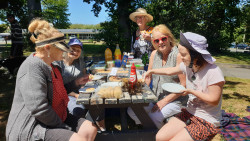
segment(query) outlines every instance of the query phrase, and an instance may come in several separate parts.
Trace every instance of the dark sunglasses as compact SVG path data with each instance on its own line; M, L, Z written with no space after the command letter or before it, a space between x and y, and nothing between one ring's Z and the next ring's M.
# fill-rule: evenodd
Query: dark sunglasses
M163 42L167 41L168 40L168 36L166 36L156 39L155 39L152 41L156 44L159 44L160 40Z

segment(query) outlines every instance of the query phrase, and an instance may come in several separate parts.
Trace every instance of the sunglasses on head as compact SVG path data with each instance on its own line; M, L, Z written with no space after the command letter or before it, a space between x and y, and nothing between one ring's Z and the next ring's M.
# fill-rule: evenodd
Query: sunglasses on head
M166 36L156 39L155 39L152 41L156 44L160 44L159 43L161 40L163 42L168 40L168 36Z

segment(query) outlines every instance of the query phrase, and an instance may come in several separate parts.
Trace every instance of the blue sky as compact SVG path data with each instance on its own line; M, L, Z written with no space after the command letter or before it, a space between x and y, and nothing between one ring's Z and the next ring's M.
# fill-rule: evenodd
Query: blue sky
M93 3L87 4L89 3L83 3L83 0L69 0L68 9L70 10L66 13L70 13L69 19L72 24L100 24L98 23L106 21L108 20L108 16L106 12L105 11L106 8L103 5L101 12L100 12L98 17L95 17L93 12L92 11L91 12Z
M83 3L83 0L69 0L68 6L68 10L70 10L66 13L70 13L69 19L72 24L99 24L101 22L107 21L108 19L108 15L105 11L106 8L103 5L101 12L100 12L98 17L95 17L93 12L92 11L91 12L93 3L87 4L89 3ZM1 24L4 22L0 21L0 25Z

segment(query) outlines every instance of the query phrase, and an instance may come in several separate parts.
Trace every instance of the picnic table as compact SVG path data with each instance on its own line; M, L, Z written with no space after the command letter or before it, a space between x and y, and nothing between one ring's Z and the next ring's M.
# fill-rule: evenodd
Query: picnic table
M87 94L85 93L80 93L78 98L77 101L78 104L82 104L87 108L89 109L90 116L95 120L98 115L98 110L101 108L119 108L120 110L121 126L121 131L116 133L111 131L110 132L106 132L106 134L98 134L96 138L96 140L114 140L119 139L119 141L136 140L154 140L157 129L157 128L151 119L146 112L143 107L148 106L150 102L156 102L157 98L150 88L146 85L144 85L141 92L134 95L131 95L127 92L123 92L123 97L119 99L111 98L106 98L106 99L98 97L95 92ZM127 119L126 113L128 107L131 107L134 112L143 125L143 130L141 131L132 131L128 130ZM98 81L100 82L94 84L97 85L97 86L105 82L103 81Z

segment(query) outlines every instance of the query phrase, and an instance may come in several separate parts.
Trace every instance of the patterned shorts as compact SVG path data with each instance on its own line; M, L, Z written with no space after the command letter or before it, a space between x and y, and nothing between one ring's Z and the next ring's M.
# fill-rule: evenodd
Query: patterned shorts
M193 115L189 113L186 109L182 109L182 112L176 115L177 118L185 122L188 125L185 128L188 132L194 141L208 141L212 139L217 133L218 131L216 127L210 123L203 119Z

